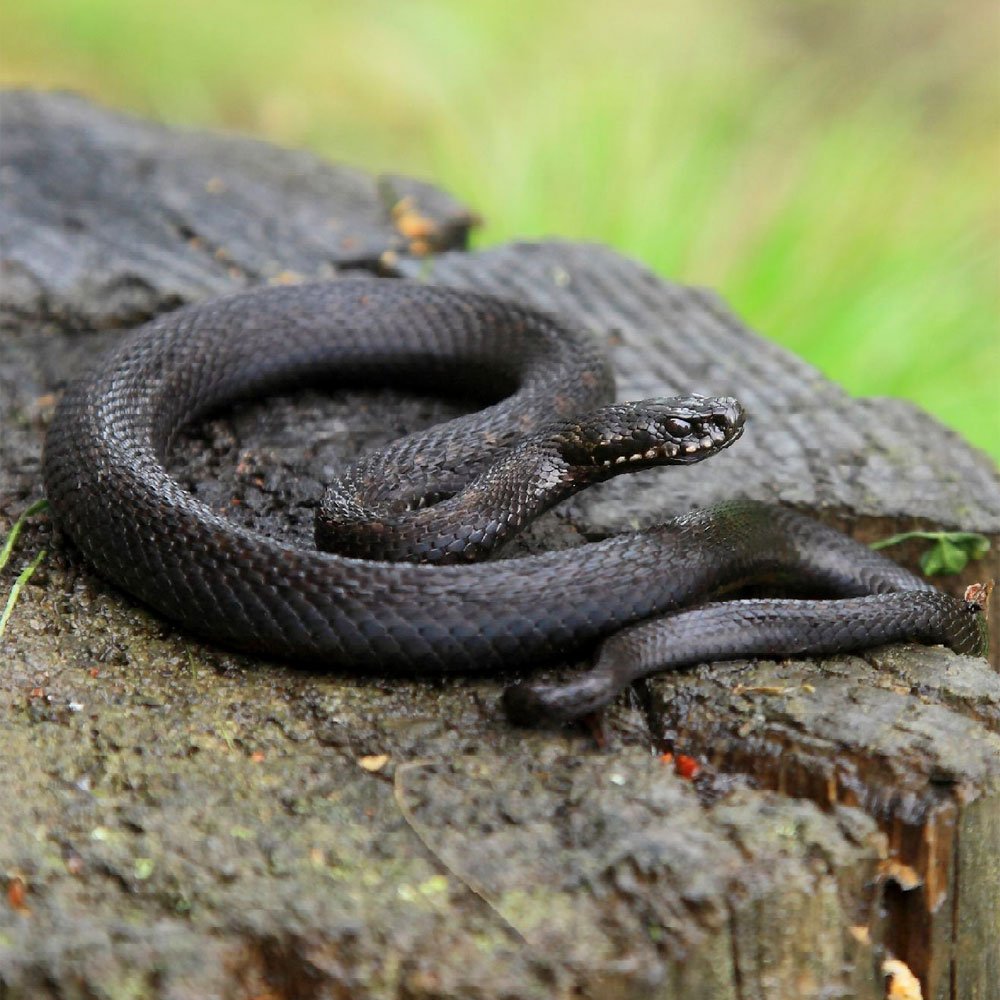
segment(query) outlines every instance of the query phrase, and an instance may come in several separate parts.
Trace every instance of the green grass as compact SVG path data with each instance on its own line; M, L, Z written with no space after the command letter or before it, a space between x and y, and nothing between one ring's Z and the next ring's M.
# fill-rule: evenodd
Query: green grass
M648 0L539 0L531 3L455 0L283 0L33 0L0 8L0 82L75 87L109 104L174 122L236 128L370 168L410 172L433 179L481 210L488 222L480 243L552 235L601 240L643 260L667 277L716 287L753 326L803 355L855 393L910 397L1000 458L1000 320L997 102L1000 97L1000 9L990 0L911 0L878 4L828 0Z
M46 550L41 549L17 576L0 611L0 639L4 634L8 623L22 590L46 556ZM0 546L0 570L4 569L10 559L25 523L31 517L48 509L48 503L45 499L33 502L16 520Z

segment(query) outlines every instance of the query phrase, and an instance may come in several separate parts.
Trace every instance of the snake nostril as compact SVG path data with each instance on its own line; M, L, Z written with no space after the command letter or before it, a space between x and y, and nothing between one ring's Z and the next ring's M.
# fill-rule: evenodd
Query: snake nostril
M728 408L724 411L713 415L711 419L714 426L724 433L727 433L740 427L743 422L742 411L735 408Z

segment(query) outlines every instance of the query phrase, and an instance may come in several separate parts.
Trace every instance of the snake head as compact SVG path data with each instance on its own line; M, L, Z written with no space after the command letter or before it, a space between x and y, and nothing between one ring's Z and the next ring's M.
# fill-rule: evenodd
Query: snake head
M690 395L667 398L657 398L611 405L595 410L581 418L573 434L566 440L563 455L570 464L604 471L609 475L640 468L668 464L692 464L723 450L739 438L744 428L745 412L739 402L731 397L706 397Z

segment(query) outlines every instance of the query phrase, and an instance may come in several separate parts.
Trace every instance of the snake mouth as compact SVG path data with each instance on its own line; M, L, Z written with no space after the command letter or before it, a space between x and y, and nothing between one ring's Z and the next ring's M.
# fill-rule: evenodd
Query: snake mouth
M740 437L745 426L746 414L740 403L733 397L687 396L649 399L607 407L602 412L603 435L599 442L590 442L592 464L605 469L626 469L667 464L691 464L702 460L728 447Z

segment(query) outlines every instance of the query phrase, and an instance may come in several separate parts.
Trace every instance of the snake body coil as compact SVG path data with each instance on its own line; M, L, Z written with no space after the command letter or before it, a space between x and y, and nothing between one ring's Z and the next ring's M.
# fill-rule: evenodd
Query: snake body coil
M962 651L982 651L983 617L859 544L794 512L744 501L692 513L645 532L625 534L568 551L485 563L473 562L517 527L570 492L625 469L672 461L695 461L733 442L743 426L735 400L689 398L615 407L609 363L590 341L547 316L489 297L389 280L345 279L325 284L260 290L168 313L126 338L96 370L66 390L48 433L43 474L55 520L100 573L185 628L231 647L334 668L479 672L564 658L617 631L747 582L776 579L810 591L855 599L823 602L739 602L686 611L665 621L667 641L645 624L607 641L596 671L568 688L514 688L508 706L523 717L571 717L598 706L633 677L680 662L850 648L905 638L945 642ZM164 460L178 428L238 399L314 383L400 385L430 390L475 392L493 405L406 438L357 462L324 505L317 536L365 558L296 548L237 526L198 501L167 474ZM396 558L458 563L427 565L376 558L381 550Z

